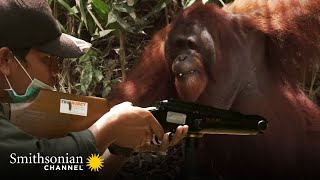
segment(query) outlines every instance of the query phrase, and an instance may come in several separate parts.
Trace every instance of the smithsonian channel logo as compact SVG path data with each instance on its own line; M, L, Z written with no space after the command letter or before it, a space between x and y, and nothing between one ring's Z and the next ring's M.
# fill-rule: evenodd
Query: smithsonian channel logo
M85 159L81 156L71 156L67 153L63 156L44 156L39 153L34 154L30 153L29 154L28 156L20 156L15 153L11 153L10 156L10 164L21 165L32 164L36 164L43 165L43 169L46 171L82 171L86 168L87 168L92 171L98 172L103 166L103 161L102 157L98 154L92 154L84 160ZM86 165L84 164L86 161Z

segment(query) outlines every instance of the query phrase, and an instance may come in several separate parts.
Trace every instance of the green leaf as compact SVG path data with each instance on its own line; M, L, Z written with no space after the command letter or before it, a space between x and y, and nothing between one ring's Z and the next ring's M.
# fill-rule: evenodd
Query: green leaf
M87 93L86 92L89 87L89 86L92 81L93 74L92 71L92 67L91 63L87 63L84 67L84 69L82 70L80 78L81 90L83 93Z
M110 11L111 8L110 5L105 2L101 0L91 0L92 5L93 5L95 10L103 17L107 15Z
M103 78L102 72L99 70L95 70L94 73L95 79L96 77L97 82L100 82Z
M81 19L79 17L73 9L63 0L57 0L64 8L68 10L69 13L73 15L79 19Z
M97 33L92 34L91 42L92 41L93 41L97 39L101 38L109 34L111 34L109 33L115 30L113 29L109 29L101 31L100 31Z
M107 35L111 32L115 30L113 29L107 29L109 30L104 30L99 32L100 37L106 36Z
M124 29L129 32L133 33L132 27L124 20L122 18L118 17L117 20L118 24Z
M111 90L111 86L109 85L105 87L104 86L102 93L102 97L106 97L110 92Z
M48 4L51 5L51 3L54 1L52 0L48 0Z
M87 9L89 13L98 27L101 29L99 30L104 30L104 29L99 21L95 16L88 6L87 5Z
M110 11L110 12L108 16L108 23L107 25L111 24L116 22L116 23L124 29L129 32L133 32L132 28L131 27L126 21L121 18L115 10L114 10ZM117 28L115 29L119 30L121 29Z
M92 50L90 49L89 48L88 52L79 58L79 63L83 63L89 61L90 59L90 55L92 54Z
M95 33L99 31L99 26L98 28L96 24L93 20L89 20L91 21L88 21L88 30L90 34L91 34Z
M109 12L108 17L107 25L113 23L117 21L117 17L113 10Z
M135 12L131 12L133 13L129 13L130 17L134 19L135 21L138 20Z
M81 85L81 89L80 87L82 93L86 93L87 88L83 85Z

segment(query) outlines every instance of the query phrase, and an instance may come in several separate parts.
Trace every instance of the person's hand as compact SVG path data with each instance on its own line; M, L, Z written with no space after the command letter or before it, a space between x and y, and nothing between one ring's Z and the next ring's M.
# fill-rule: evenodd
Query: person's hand
M169 138L169 134L171 133L165 133L163 136L162 141L160 145L150 142L145 143L144 145L136 149L135 148L135 152L158 152L156 153L165 155L168 149L172 146L174 146L180 142L183 138L187 136L188 128L188 126L186 125L181 125L177 127L175 132L174 135L170 141Z
M131 102L125 102L111 108L109 112L104 115L94 124L89 128L95 137L97 146L101 152L105 150L107 146L113 143L119 146L124 147L130 148L134 150L138 149L151 141L155 134L159 140L163 140L164 131L159 123L153 116L149 111L143 108L132 106Z

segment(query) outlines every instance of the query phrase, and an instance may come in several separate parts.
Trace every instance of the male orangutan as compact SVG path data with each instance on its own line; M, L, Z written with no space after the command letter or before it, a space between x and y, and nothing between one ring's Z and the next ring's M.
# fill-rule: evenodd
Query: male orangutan
M135 69L130 72L126 80L114 87L109 99L112 104L127 100L131 101L136 105L147 106L157 100L176 98L212 106L218 108L234 110L246 114L254 114L264 116L270 124L265 135L251 136L213 135L204 137L206 146L202 161L206 162L205 167L209 172L214 171L221 174L222 179L236 178L277 179L312 179L320 177L320 113L318 108L303 92L299 87L303 67L316 62L320 56L320 0L237 0L232 3L221 8L213 4L195 4L180 13L173 22L156 34L146 49Z

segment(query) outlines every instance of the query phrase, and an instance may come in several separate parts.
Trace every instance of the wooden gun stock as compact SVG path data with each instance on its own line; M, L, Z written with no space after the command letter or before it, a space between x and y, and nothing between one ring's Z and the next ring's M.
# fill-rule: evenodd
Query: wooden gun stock
M8 112L10 121L15 125L24 131L36 137L51 138L62 137L68 133L87 129L111 108L106 99L94 97L75 95L51 91L45 90L41 90L38 95L33 101L24 103L11 103L9 108L11 112Z

